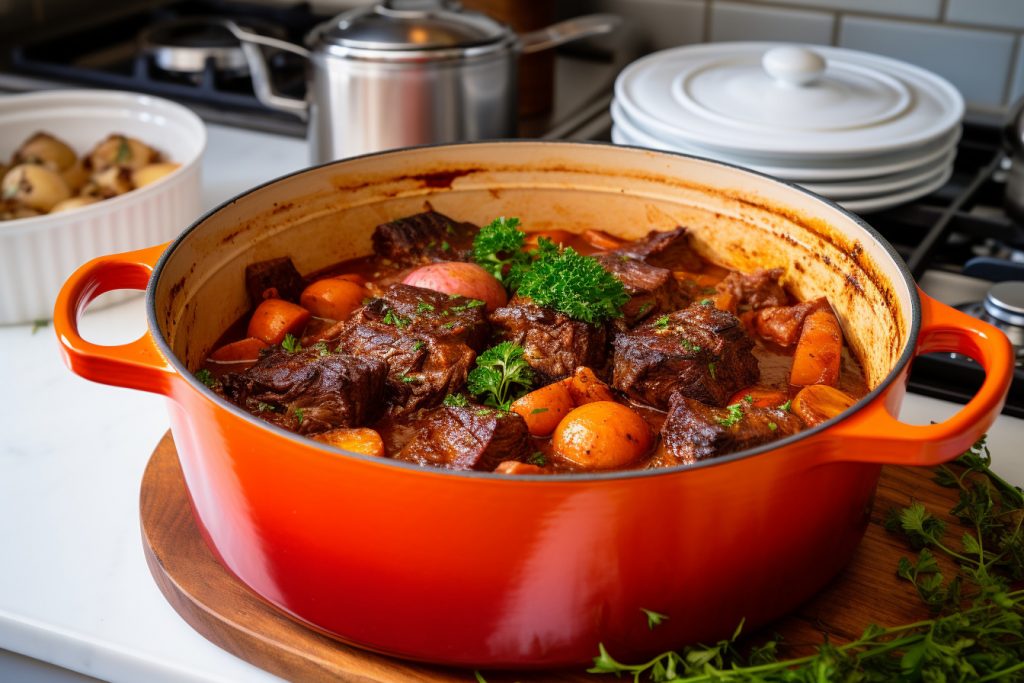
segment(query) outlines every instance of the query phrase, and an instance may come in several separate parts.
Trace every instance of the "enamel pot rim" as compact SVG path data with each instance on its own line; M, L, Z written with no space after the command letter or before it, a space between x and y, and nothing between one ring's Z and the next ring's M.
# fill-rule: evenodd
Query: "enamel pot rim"
M510 476L488 472L427 469L415 464L342 451L261 420L216 394L200 382L172 351L158 323L156 294L157 284L166 264L173 258L176 247L209 218L226 207L284 179L365 158L399 154L406 150L502 144L612 146L607 143L588 141L577 142L551 141L490 140L475 142L420 146L367 154L308 167L267 181L223 202L202 215L170 243L157 262L146 290L146 312L149 329L157 346L173 368L194 390L204 393L220 407L229 411L258 428L268 430L307 448L319 451L326 457L344 457L355 458L398 469L434 475L472 479L497 479L533 485L543 482L562 484L575 481L583 483L663 476L690 470L724 466L781 449L801 440L813 437L840 423L880 397L900 374L914 355L921 324L921 301L910 271L889 242L863 219L830 200L794 184L732 164L678 152L659 151L655 154L692 159L727 167L775 182L789 191L806 195L839 212L862 228L881 245L898 270L910 294L910 324L905 345L897 361L885 378L844 413L821 424L767 444L690 464L654 469L634 469L594 472ZM626 149L653 152L643 148L615 145Z

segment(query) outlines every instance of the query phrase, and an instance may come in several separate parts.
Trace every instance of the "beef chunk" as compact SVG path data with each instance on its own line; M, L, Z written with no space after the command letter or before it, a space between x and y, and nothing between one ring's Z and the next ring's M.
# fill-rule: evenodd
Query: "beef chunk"
M426 289L396 283L355 313L341 331L339 341L346 352L361 356L369 356L384 359L388 365L386 396L390 414L404 414L414 410L438 405L448 393L456 391L463 385L476 357L475 349L480 349L486 338L487 328L482 302L462 297L453 297Z
M490 317L495 336L502 340L515 342L524 348L524 355L531 368L545 380L554 380L570 375L579 367L601 368L605 364L607 355L606 346L608 333L605 325L591 324L576 320L554 309L535 305L529 298L515 296L506 307L495 310Z
M270 298L278 298L293 302L297 302L304 287L303 280L289 257L280 257L248 265L245 270L245 286L253 306L257 305L265 299Z
M372 236L375 254L401 265L408 266L417 265L434 260L466 260L473 238L480 228L470 223L457 221L437 212L431 210L385 223L377 226Z
M453 296L427 289L403 284L391 284L380 297L373 298L362 308L356 311L350 319L350 323L377 322L394 327L409 336L429 334L440 339L455 341L465 344L479 351L489 335L483 301L459 296Z
M731 273L716 286L719 291L727 291L732 294L741 306L747 306L751 309L758 309L771 306L786 306L790 301L779 281L785 270L779 268L767 270L761 269L749 274L735 272Z
M754 343L738 319L732 314L709 305L698 304L646 323L633 330L619 334L614 340L613 371L613 386L638 401L664 409L668 407L670 397L676 392L712 405L723 406L735 391L757 382L760 374L758 363L752 352Z
M261 357L257 363L244 372L227 374L221 378L222 391L226 397L255 415L302 434L311 434L337 427L358 427L372 422L381 413L387 364L373 357L360 357L338 353L325 344L292 353L282 350L274 351Z
M467 345L451 338L441 338L429 333L412 333L381 322L361 322L347 325L339 339L345 353L379 358L385 361L388 367L385 396L389 414L400 415L422 408L437 406L447 394L457 391L465 382L476 356L475 352Z
M643 239L624 245L611 253L627 255L651 265L666 268L670 270L682 270L698 272L704 268L704 262L690 245L686 228L679 227L672 231L652 231Z
M394 457L399 460L457 470L492 471L503 461L524 459L529 452L529 438L525 422L519 415L472 404L465 406L444 406L424 412L414 422L415 436L403 446Z
M673 397L670 410L661 430L662 444L650 466L667 466L690 463L754 447L798 432L802 427L801 421L787 410L757 407L741 402L727 408L715 408L678 394Z
M631 298L623 308L623 319L627 327L632 327L645 318L658 314L670 312L685 306L689 303L689 299L670 270L652 265L623 254L606 253L594 256L604 269L620 280Z
M804 320L812 312L823 309L828 310L830 306L824 296L810 301L801 302L792 306L772 306L761 308L755 311L752 317L752 325L757 334L764 339L784 347L792 346L799 337Z

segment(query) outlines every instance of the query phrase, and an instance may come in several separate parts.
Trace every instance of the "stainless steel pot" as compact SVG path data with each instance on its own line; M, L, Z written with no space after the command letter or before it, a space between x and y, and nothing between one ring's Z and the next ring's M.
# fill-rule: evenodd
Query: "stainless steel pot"
M306 41L308 49L248 31L229 21L227 26L242 43L248 60L256 94L265 105L308 119L311 162L318 163L381 150L424 144L513 137L516 133L517 62L520 55L541 51L566 42L611 31L621 21L614 15L591 15L571 19L521 36L484 14L461 10L457 3L427 0L386 0L378 4L348 11L314 29ZM310 65L306 100L280 96L274 89L259 45L289 51L306 57Z

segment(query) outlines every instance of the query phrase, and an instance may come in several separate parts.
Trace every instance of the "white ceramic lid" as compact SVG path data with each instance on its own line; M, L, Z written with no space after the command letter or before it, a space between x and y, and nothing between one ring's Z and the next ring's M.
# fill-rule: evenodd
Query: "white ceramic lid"
M669 142L646 133L627 116L617 101L613 100L610 108L613 121L613 133L618 133L616 143L675 152L713 159L744 167L783 179L803 184L807 182L846 183L866 179L876 179L900 173L934 167L954 154L962 131L959 125L943 137L913 149L852 159L774 159L769 156L727 152L716 149L703 147L696 143Z
M698 144L707 148L766 155L782 159L867 156L906 150L942 137L958 126L964 111L963 98L953 86L939 76L898 60L853 50L821 46L742 42L685 46L651 54L627 66L616 80L616 99L631 118L648 133L664 140Z

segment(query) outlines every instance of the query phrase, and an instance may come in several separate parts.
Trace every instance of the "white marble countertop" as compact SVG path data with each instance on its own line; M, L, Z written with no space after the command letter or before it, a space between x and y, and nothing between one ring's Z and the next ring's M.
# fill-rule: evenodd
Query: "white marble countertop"
M6 390L0 394L0 536L4 543L0 561L0 654L0 680L71 680L59 672L69 670L110 681L161 683L280 681L207 642L178 616L162 596L148 572L141 545L138 511L139 484L148 458L168 425L163 397L90 383L72 374L61 364L52 328L0 327L0 381ZM210 141L204 164L204 203L208 208L254 185L306 165L305 144L300 140L210 126ZM100 343L120 343L136 337L146 329L143 304L140 296L128 302L86 314L81 324L84 337ZM1024 483L1020 444L1024 442L1024 421L1001 417L989 435L997 469L1014 483ZM956 406L912 395L907 398L904 418L919 423L940 419L956 410ZM48 675L20 655L56 665Z

